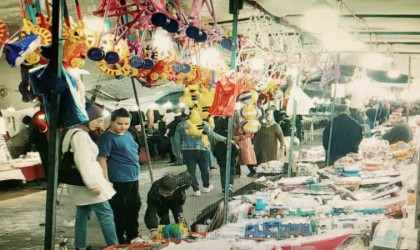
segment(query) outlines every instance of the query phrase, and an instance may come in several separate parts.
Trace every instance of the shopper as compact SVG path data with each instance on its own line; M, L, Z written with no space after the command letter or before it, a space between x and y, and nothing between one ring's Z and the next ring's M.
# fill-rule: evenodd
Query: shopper
M245 164L248 168L250 172L246 175L249 177L253 177L257 174L254 168L256 166L257 162L256 155L255 156L254 146L252 143L252 135L244 133L241 128L240 125L234 125L233 132L233 138L237 145L239 146L240 150L240 154L238 162L236 168L235 174L237 177L241 176L241 171L240 166Z
M326 164L330 165L340 158L347 155L349 153L358 153L358 147L363 137L363 129L361 125L354 119L349 116L349 109L347 105L342 104L337 106L337 111L338 115L333 119L332 123L332 127L331 140L330 135L331 122L327 124L324 130L322 140L323 146L326 152ZM331 141L330 148L329 145L329 141ZM329 152L329 158L327 157Z
M278 160L280 159L280 152L279 148L281 149L285 147L285 143L284 139L283 132L279 124L274 121L273 112L272 110L266 110L265 118L261 120L261 127L259 131L255 133L253 142L258 165L269 161Z
M413 129L404 121L402 116L401 113L395 112L391 114L389 118L389 122L392 127L391 129L382 136L382 139L389 141L390 144L393 144L399 141L410 142L413 138Z
M155 239L157 236L158 225L166 225L170 224L169 210L171 211L174 218L175 223L179 223L183 213L183 206L186 200L185 190L188 189L191 183L191 178L187 171L176 175L166 175L153 183L147 195L147 207L144 219L145 223L151 234L151 239Z
M140 168L139 161L139 146L135 141L133 136L128 130L130 123L131 115L126 109L121 108L111 112L111 122L110 126L100 137L98 141L99 153L99 161L104 171L107 175L117 193L110 201L111 206L114 213L116 227L118 239L120 243L129 243L133 239L138 237L138 229L139 225L138 220L141 203L139 192L139 183L138 181Z
M203 192L208 194L215 187L209 184L209 165L208 148L205 147L202 141L201 137L189 135L185 132L188 128L187 120L183 122L179 123L176 129L174 142L176 147L181 149L183 161L187 166L188 171L192 178L192 186L195 196L200 196L201 194L195 173L197 163L200 169L202 182L204 187ZM222 141L226 142L226 138L214 132L209 126L207 122L203 121L202 125L203 131L209 138L218 141Z
M170 161L175 165L182 165L182 157L180 148L176 148L174 141L176 128L180 122L184 121L186 119L185 118L180 111L179 107L175 107L173 110L174 116L175 114L173 121L167 124L166 129L167 127L167 136L169 137L170 141L172 154L174 155L174 162Z
M115 193L110 183L106 180L105 175L97 159L98 152L98 147L91 139L88 132L94 130L103 126L102 109L93 104L88 104L87 112L89 117L89 122L72 127L65 135L62 146L63 153L69 150L73 151L74 159L75 164L80 173L84 183L87 186L78 186L68 185L68 190L76 205L75 234L75 244L76 249L93 249L87 246L87 228L92 210L95 212L102 230L107 246L118 244L113 213L108 201Z
M223 194L225 191L226 176L227 166L227 144L224 142L216 142L213 146L212 152L216 160L219 167L220 173L220 177L222 192ZM236 143L231 143L231 149L230 166L229 191L230 194L233 193L233 187L235 174L236 170L235 168L238 162L238 157L240 153L239 147ZM227 136L228 132L228 118L224 119L219 119L215 120L215 127L214 131L220 135Z

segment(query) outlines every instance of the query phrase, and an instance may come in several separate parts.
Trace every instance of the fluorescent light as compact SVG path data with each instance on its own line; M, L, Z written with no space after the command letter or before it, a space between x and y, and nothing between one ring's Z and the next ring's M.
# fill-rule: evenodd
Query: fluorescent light
M103 112L102 111L104 117L109 117L111 114L108 110L104 109Z
M169 34L166 30L164 30L161 28L157 28L154 34L153 35L153 40L152 44L154 49L155 47L158 53L158 58L161 59L167 58L168 59L173 59L174 55L174 51L173 42Z
M164 105L163 103L163 108L167 109L171 108L173 104L172 103L168 101L168 103L167 101Z
M390 78L394 79L398 78L401 74L400 70L396 67L395 61L393 61L391 65L391 69L387 72L387 76Z
M376 69L378 69L382 64L387 63L391 63L392 59L393 60L391 57L378 53L374 52L372 53L368 53L363 56L360 61L360 65L365 68Z
M325 0L318 0L313 4L312 4L306 12L304 16L304 28L310 32L317 33L328 33L334 30L338 27L339 17L338 12L334 9L332 5Z

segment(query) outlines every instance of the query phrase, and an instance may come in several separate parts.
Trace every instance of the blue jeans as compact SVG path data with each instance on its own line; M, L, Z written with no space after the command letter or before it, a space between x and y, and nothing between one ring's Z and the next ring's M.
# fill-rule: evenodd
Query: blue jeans
M78 248L87 247L87 231L88 221L90 220L90 216L92 209L95 213L102 230L103 235L105 239L107 246L116 245L118 244L118 241L115 227L114 220L113 212L107 200L105 202L94 204L82 206L76 206L75 232L75 247Z
M208 150L182 150L183 159L185 164L187 165L187 169L192 179L192 181L191 185L194 191L198 191L199 190L199 186L196 177L196 167L197 163L200 169L202 182L205 188L209 187L209 157Z

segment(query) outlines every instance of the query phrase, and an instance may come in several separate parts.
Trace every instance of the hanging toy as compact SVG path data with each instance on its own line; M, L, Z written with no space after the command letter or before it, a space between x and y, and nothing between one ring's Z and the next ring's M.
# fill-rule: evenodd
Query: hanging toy
M208 139L208 136L204 134L203 127L203 119L202 119L198 110L194 108L191 112L190 117L187 121L188 129L185 130L185 133L192 136L197 137L201 137L201 140L204 146L207 148L211 145Z
M41 40L40 36L36 35L28 35L27 37L22 40L14 43L6 44L4 50L6 55L6 59L9 64L13 67L21 65L27 58L26 59L27 54L34 52L41 44ZM32 57L28 55L28 59L32 61Z
M9 37L9 31L8 27L4 21L0 19L0 47L1 47L5 44Z
M210 90L210 91L206 88L201 86L201 90L199 95L198 96L198 102L197 107L203 120L205 120L213 130L214 126L215 128L214 120L212 116L210 114L209 109L212 105L214 100L215 89Z
M258 94L256 91L252 90L249 92L243 93L243 94L239 96L239 100L245 105L240 111L241 116L244 120L242 124L242 130L247 134L254 134L260 129L261 125L259 121L258 120L258 109L256 105L255 104L258 98Z
M39 111L35 113L32 119L33 119L33 123L37 126L38 126L40 134L41 133L45 133L49 130L49 126L47 122L45 120L45 111L42 109L39 110Z
M186 87L185 87L183 96L181 96L180 101L181 102L185 103L188 107L192 108L195 106L196 102L198 99L198 95L199 85L190 85Z

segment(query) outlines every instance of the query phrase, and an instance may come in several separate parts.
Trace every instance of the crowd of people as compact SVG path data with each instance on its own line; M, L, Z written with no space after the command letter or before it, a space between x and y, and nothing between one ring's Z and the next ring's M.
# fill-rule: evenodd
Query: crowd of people
M123 108L115 110L111 113L109 128L104 128L104 119L102 107L89 103L86 110L90 121L70 128L65 134L63 141L63 150L71 150L74 155L74 162L82 177L85 186L67 185L76 205L75 236L75 249L91 249L87 244L87 227L92 211L97 215L107 245L130 243L139 233L139 212L142 205L141 195L139 189L140 155L142 144L139 131L135 127L135 120L131 113ZM275 120L273 110L268 109L260 119L261 129L252 136L243 132L237 115L234 124L232 141L227 142L228 118L216 118L214 130L204 120L203 131L212 143L207 147L200 138L186 133L188 116L182 113L178 107L157 119L162 124L156 127L150 124L150 128L161 130L162 137L168 141L170 161L173 165L186 165L185 172L178 175L167 175L154 182L147 195L147 206L144 222L152 238L156 237L157 225L170 223L169 212L172 212L175 223L179 222L183 212L183 208L186 198L186 190L191 187L195 196L211 192L214 186L209 183L209 170L211 166L218 165L220 172L220 184L224 193L225 187L227 164L226 160L227 144L231 143L231 171L229 193L233 192L234 178L240 175L240 165L246 165L249 169L248 177L254 177L256 173L253 167L262 163L280 159L280 150L285 147L284 135L280 125ZM198 164L201 180L196 179L196 168Z
M206 145L201 138L187 133L189 117L177 106L162 116L157 112L147 114L147 134L156 136L163 145L155 146L153 141L148 140L155 155L161 154L164 159L168 154L171 165L186 165L185 172L175 175L167 175L154 182L146 197L147 207L143 222L149 230L151 238L156 238L158 225L170 223L170 211L176 224L182 219L183 207L186 200L186 190L192 187L193 197L211 192L215 187L209 183L210 169L215 165L219 166L221 191L226 193L226 174L228 165L230 166L229 193L233 192L235 177L241 176L241 166L245 165L249 169L248 177L258 176L254 168L260 164L275 160L280 160L286 146L285 137L291 134L291 120L283 110L277 110L273 105L260 113L259 120L262 127L254 134L245 134L238 111L233 118L232 141L228 141L228 119L224 117L214 117L215 125L212 129L207 121L203 121L202 126L203 133L209 138L210 146ZM130 242L139 235L139 212L142 205L141 195L139 191L140 159L144 142L139 127L139 117L123 108L115 110L111 113L109 128L104 128L104 120L103 109L95 104L87 103L86 110L90 121L72 127L66 131L62 143L63 152L72 150L75 164L84 182L84 186L68 185L69 192L73 198L76 205L75 226L75 249L91 249L87 244L87 229L90 215L93 211L98 219L107 245L124 244ZM326 165L330 165L340 158L350 153L357 153L359 145L363 137L370 137L374 129L380 124L389 126L388 131L380 136L391 144L399 141L410 142L413 138L413 129L404 121L401 111L390 109L389 105L370 105L364 110L351 110L346 104L336 106L336 115L326 126L323 133L322 144L326 151ZM301 138L302 116L296 119L296 137ZM227 144L231 144L231 162L227 165ZM196 177L197 164L199 168L201 180Z
M382 139L388 141L390 145L400 141L409 143L413 138L413 128L404 121L401 109L390 110L390 104L380 105L368 105L366 109L356 110L350 111L349 107L345 104L341 104L336 106L336 116L327 125L323 132L322 144L326 152L326 157L325 161L327 166L334 164L335 161L349 153L358 153L358 147L364 137L369 137L373 136L372 130L381 125L388 128L385 133L377 135Z

